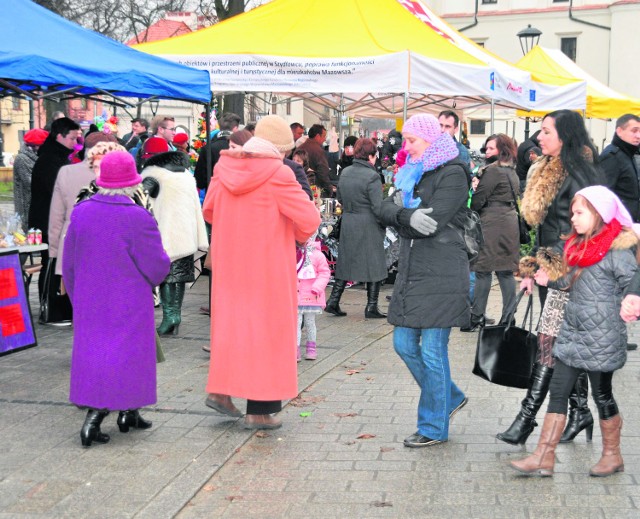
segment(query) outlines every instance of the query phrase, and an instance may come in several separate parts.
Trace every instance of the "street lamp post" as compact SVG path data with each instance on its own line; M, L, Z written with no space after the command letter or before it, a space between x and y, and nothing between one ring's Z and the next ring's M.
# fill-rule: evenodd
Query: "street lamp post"
M534 47L538 45L542 32L528 24L527 28L523 29L516 34L519 39L523 55L525 55ZM524 137L526 141L529 138L530 128L529 129L530 117L525 117L525 124Z

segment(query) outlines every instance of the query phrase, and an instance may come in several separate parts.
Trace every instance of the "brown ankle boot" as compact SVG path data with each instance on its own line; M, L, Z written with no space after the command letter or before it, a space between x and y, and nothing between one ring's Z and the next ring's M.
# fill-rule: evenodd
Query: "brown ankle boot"
M566 420L566 415L551 413L546 413L538 444L533 454L521 460L510 462L511 467L523 474L543 477L552 476L555 462L555 450L563 432Z
M601 477L605 477L613 474L617 472L624 472L624 465L620 450L620 440L622 424L622 419L619 414L608 420L600 420L600 425L602 433L602 439L603 447L601 457L599 461L590 471L590 476Z

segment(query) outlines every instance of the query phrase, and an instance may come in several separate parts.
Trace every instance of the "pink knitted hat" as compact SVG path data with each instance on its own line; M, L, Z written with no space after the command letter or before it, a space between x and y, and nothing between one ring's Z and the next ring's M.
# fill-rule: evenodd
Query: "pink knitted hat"
M96 180L96 184L100 187L111 189L119 189L133 186L142 182L142 178L137 172L134 159L127 151L115 151L105 155L100 164L100 175Z
M578 191L575 196L580 195L589 201L600 215L605 223L609 223L615 218L623 226L631 228L634 224L630 214L617 195L604 186L597 185L587 187Z
M442 133L441 127L439 122L434 115L426 114L417 114L410 117L404 124L402 130L403 134L407 133L418 137L429 143L435 142Z

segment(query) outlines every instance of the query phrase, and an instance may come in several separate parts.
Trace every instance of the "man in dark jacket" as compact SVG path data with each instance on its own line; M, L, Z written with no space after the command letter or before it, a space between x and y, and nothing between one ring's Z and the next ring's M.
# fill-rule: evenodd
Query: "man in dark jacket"
M29 227L42 230L42 243L48 243L48 228L50 207L55 183L60 168L69 163L69 156L77 142L80 130L80 126L70 118L62 117L52 122L50 134L38 151L38 158L33 166L31 186L31 203L29 211ZM48 261L48 253L43 250L42 255L43 274L45 272ZM42 297L45 275L40 275L39 280L39 293Z
M536 158L542 155L542 152L539 146L538 137L540 133L540 129L532 135L532 136L521 143L517 150L517 154L516 173L520 181L520 189L522 193L526 184L527 174L531 165Z
M201 149L195 169L195 178L198 189L207 189L213 173L213 169L218 161L222 150L229 149L229 138L233 132L237 131L241 120L240 116L230 112L224 114L219 121L220 130L212 141ZM207 155L211 156L211 169L207 169Z
M329 174L330 170L326 153L323 148L323 144L326 140L327 130L320 124L315 124L309 129L308 138L298 149L303 149L307 152L309 159L309 166L315 172L316 184L321 190L323 197L330 197L333 192L333 186L331 182Z
M600 156L600 166L606 177L606 186L616 193L630 213L635 223L640 221L640 117L633 114L625 114L616 121L615 134L611 143L605 148Z
M132 127L132 131L123 136L120 143L129 151L137 146L141 141L144 142L148 137L149 122L143 118L135 118L131 120Z

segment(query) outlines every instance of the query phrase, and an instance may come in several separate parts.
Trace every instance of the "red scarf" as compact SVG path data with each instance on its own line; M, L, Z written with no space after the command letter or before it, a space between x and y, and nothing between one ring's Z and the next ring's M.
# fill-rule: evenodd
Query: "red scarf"
M564 248L568 266L577 266L582 268L591 266L599 262L605 257L611 246L615 238L620 234L622 227L618 220L612 219L610 223L604 225L600 233L594 236L588 241L578 246L575 242L577 238L577 234L572 234L567 241Z

